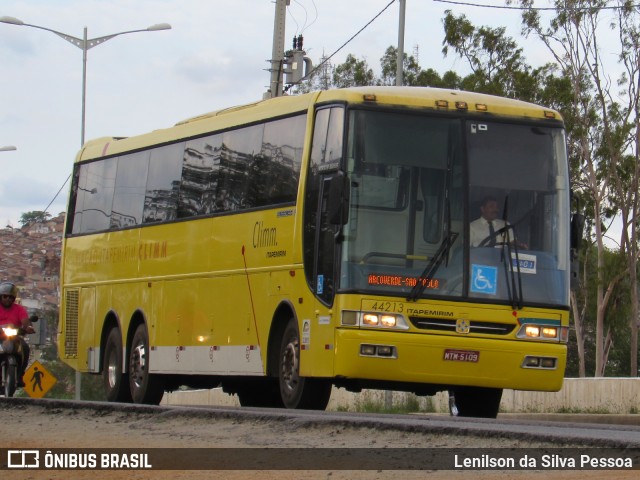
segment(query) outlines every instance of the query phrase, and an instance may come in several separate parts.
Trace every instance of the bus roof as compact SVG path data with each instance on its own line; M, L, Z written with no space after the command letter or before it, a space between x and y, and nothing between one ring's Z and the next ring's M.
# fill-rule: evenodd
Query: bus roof
M384 105L389 106L395 105L413 108L456 111L466 111L517 118L536 119L551 119L562 120L558 112L534 104L512 99L484 94L456 90L421 87L364 86L313 92L301 95L279 97L215 111L181 121L171 127L132 137L102 137L88 141L79 153L76 161L91 159L141 149L149 146L163 144L241 125L308 110L313 104L341 102L355 104Z

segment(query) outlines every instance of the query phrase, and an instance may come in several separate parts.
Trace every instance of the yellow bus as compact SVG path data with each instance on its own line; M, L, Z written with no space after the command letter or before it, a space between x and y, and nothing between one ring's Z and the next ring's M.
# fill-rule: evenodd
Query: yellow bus
M325 409L333 386L355 391L367 388L414 392L421 396L449 390L452 413L464 416L496 417L503 389L554 391L561 389L566 361L569 314L570 247L569 178L562 118L557 112L520 101L459 91L410 87L360 87L281 97L206 114L151 133L129 138L102 138L86 143L75 161L63 245L61 280L62 298L58 337L60 357L77 371L102 375L107 400L158 404L164 393L184 386L203 388L222 386L225 392L238 395L241 405ZM474 220L491 209L496 226L478 243Z

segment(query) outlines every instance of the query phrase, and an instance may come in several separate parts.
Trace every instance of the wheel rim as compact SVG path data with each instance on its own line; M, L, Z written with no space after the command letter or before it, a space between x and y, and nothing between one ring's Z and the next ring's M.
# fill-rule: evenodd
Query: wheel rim
M130 365L131 365L130 374L131 374L131 378L136 388L141 388L144 382L146 371L145 372L146 362L146 350L144 344L140 343L132 349Z
M298 386L300 381L299 373L298 344L297 339L291 339L287 345L283 353L282 366L282 380L284 385L289 392L294 392Z
M457 404L456 405L455 395L453 392L449 392L449 407L451 416L459 416L459 410Z
M120 372L119 371L117 359L115 351L111 351L109 355L107 369L107 377L108 383L110 388L114 388L117 384L118 376Z

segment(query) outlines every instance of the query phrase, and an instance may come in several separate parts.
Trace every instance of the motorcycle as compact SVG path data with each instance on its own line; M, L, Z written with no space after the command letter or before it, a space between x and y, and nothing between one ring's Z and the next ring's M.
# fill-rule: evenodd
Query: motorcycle
M2 387L2 391L6 398L13 396L18 386L18 373L22 364L24 354L21 340L27 332L22 328L18 328L12 325L0 325L0 363ZM37 322L38 317L33 315L30 319L31 323Z

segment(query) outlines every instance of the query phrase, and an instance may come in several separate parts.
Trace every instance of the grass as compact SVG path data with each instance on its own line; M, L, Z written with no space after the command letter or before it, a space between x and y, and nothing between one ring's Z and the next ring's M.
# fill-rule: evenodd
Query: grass
M338 406L337 411L353 411L363 413L379 413L396 414L419 413L434 413L435 409L432 397L427 397L421 401L420 398L414 395L405 395L399 396L396 392L390 406L383 400L373 399L365 396L364 399L357 398L352 408L345 406Z

